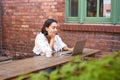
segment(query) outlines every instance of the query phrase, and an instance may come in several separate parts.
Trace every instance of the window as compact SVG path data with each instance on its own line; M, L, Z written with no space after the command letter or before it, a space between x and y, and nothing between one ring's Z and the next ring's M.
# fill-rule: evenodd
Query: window
M120 9L119 11L120 0L66 0L66 22L71 23L94 23L109 24L119 24L120 22Z

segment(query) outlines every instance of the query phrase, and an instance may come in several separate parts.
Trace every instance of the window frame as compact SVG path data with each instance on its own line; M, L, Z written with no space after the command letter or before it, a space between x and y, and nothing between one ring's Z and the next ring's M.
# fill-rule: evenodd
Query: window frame
M87 23L102 24L120 24L120 18L117 16L120 16L120 14L118 13L120 13L119 9L120 5L119 7L120 1L120 0L111 0L111 13L110 18L102 17L86 17L86 11L87 7L86 9L87 5L86 2L87 4L87 0L78 0L78 8L79 6L78 11L78 17L69 17L69 0L66 0L66 21L65 19L66 23L82 23L80 24ZM79 8L82 7L81 9Z

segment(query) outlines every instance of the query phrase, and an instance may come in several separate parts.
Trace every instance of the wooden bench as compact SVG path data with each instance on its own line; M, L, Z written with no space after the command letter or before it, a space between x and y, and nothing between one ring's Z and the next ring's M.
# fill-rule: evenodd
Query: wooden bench
M5 63L13 60L12 59L11 57L1 56L0 57L0 64Z
M17 77L25 73L30 73L37 72L44 69L50 68L56 66L61 65L72 60L74 56L55 56L48 58L44 56L37 56L39 57L35 57L23 59L9 62L7 63L0 64L0 80L15 80L16 78ZM83 52L85 52L80 56L84 57L87 56L94 55L99 52L99 50L89 49L85 48Z

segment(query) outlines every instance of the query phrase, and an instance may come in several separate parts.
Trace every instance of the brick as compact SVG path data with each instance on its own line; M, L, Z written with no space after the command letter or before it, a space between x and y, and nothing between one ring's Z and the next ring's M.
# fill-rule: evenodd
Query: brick
M29 2L37 2L39 0L29 0Z

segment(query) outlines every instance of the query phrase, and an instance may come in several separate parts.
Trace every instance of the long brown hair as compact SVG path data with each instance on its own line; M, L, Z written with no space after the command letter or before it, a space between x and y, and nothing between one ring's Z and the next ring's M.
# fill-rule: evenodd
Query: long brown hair
M45 36L49 34L48 33L46 30L46 27L48 27L54 22L58 23L56 20L52 19L47 19L43 25L42 29L41 30L41 31Z

